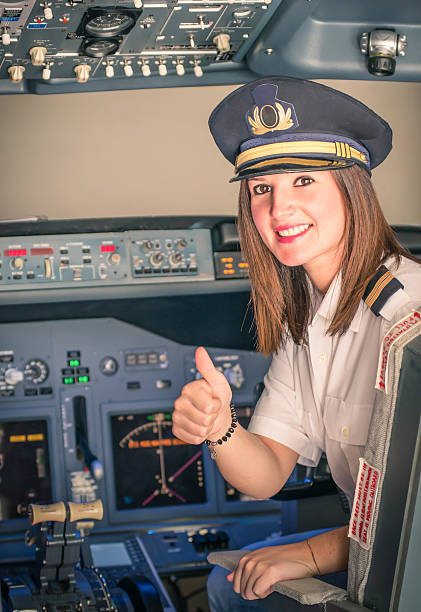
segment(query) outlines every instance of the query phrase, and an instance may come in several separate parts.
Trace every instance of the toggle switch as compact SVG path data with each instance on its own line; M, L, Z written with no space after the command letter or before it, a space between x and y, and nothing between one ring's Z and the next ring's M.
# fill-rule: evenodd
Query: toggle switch
M8 32L8 27L6 26L3 27L2 38L2 44L6 46L10 45L11 40L10 35Z
M198 78L199 78L203 76L203 71L200 65L199 64L195 64L194 69L194 75Z
M42 72L42 79L45 80L49 80L51 77L51 72L50 65L51 64L47 63Z
M134 73L133 70L132 66L130 64L126 63L125 65L124 63L124 72L126 77L132 77Z
M141 66L141 70L142 74L144 77L148 77L151 75L151 71L150 67L148 63L143 63Z

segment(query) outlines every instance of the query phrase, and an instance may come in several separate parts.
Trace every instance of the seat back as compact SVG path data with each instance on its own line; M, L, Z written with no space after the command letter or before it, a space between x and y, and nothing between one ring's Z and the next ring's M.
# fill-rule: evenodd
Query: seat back
M389 331L383 343L376 385L379 390L374 408L369 435L360 467L350 521L349 534L351 539L348 576L348 595L355 602L381 612L395 609L399 599L408 543L408 536L413 518L414 502L419 486L420 458L419 450L421 399L421 308L419 312L412 312Z

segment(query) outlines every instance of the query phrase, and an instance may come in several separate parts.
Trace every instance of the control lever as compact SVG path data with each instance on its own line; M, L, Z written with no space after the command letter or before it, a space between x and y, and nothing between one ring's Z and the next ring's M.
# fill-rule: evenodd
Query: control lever
M25 535L26 545L36 545L36 566L31 574L0 576L0 610L7 612L43 611L90 612L97 610L104 612L115 612L119 610L127 612L163 612L160 596L153 583L145 577L140 575L123 578L115 589L109 589L106 579L94 565L89 545L78 530L78 521L101 520L103 515L102 501L98 500L90 503L69 503L60 502L50 505L40 505L30 504L28 512L31 526Z
M25 541L28 546L36 545L36 571L34 579L42 594L73 592L76 583L75 566L80 558L80 550L83 539L76 527L76 521L81 519L102 520L103 510L101 499L91 503L80 504L59 502L51 505L40 505L30 504L28 512L31 527L25 535Z
M96 481L100 481L103 477L104 471L103 466L96 456L92 452L89 447L88 440L88 432L86 412L86 400L84 396L75 396L73 399L74 419L76 432L76 442L80 455L82 455L84 463L89 470Z

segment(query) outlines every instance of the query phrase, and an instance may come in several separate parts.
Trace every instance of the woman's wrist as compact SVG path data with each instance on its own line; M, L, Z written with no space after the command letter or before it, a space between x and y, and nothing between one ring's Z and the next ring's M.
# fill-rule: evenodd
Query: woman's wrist
M211 439L214 437L209 438L205 440L206 445L209 447L212 459L216 459L217 455L216 448L229 440L234 433L237 427L238 423L237 415L236 410L233 404L230 404L230 420L229 424L225 430L225 432L215 439ZM224 431L224 429L221 430Z
M223 437L230 426L232 422L232 410L233 405L231 402L224 410L224 414L221 420L221 424L214 430L209 434L207 439L212 442L216 442Z

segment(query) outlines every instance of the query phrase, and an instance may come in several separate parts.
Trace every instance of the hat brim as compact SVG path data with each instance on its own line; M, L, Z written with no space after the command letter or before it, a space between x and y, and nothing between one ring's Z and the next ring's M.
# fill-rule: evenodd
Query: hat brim
M230 183L239 181L245 179L274 174L283 173L309 172L331 170L337 170L352 166L358 163L354 160L339 161L335 160L322 160L320 159L314 160L302 158L290 158L286 159L281 159L276 163L262 162L240 171L238 175L229 180ZM362 164L357 164L363 167L371 174L368 168Z

